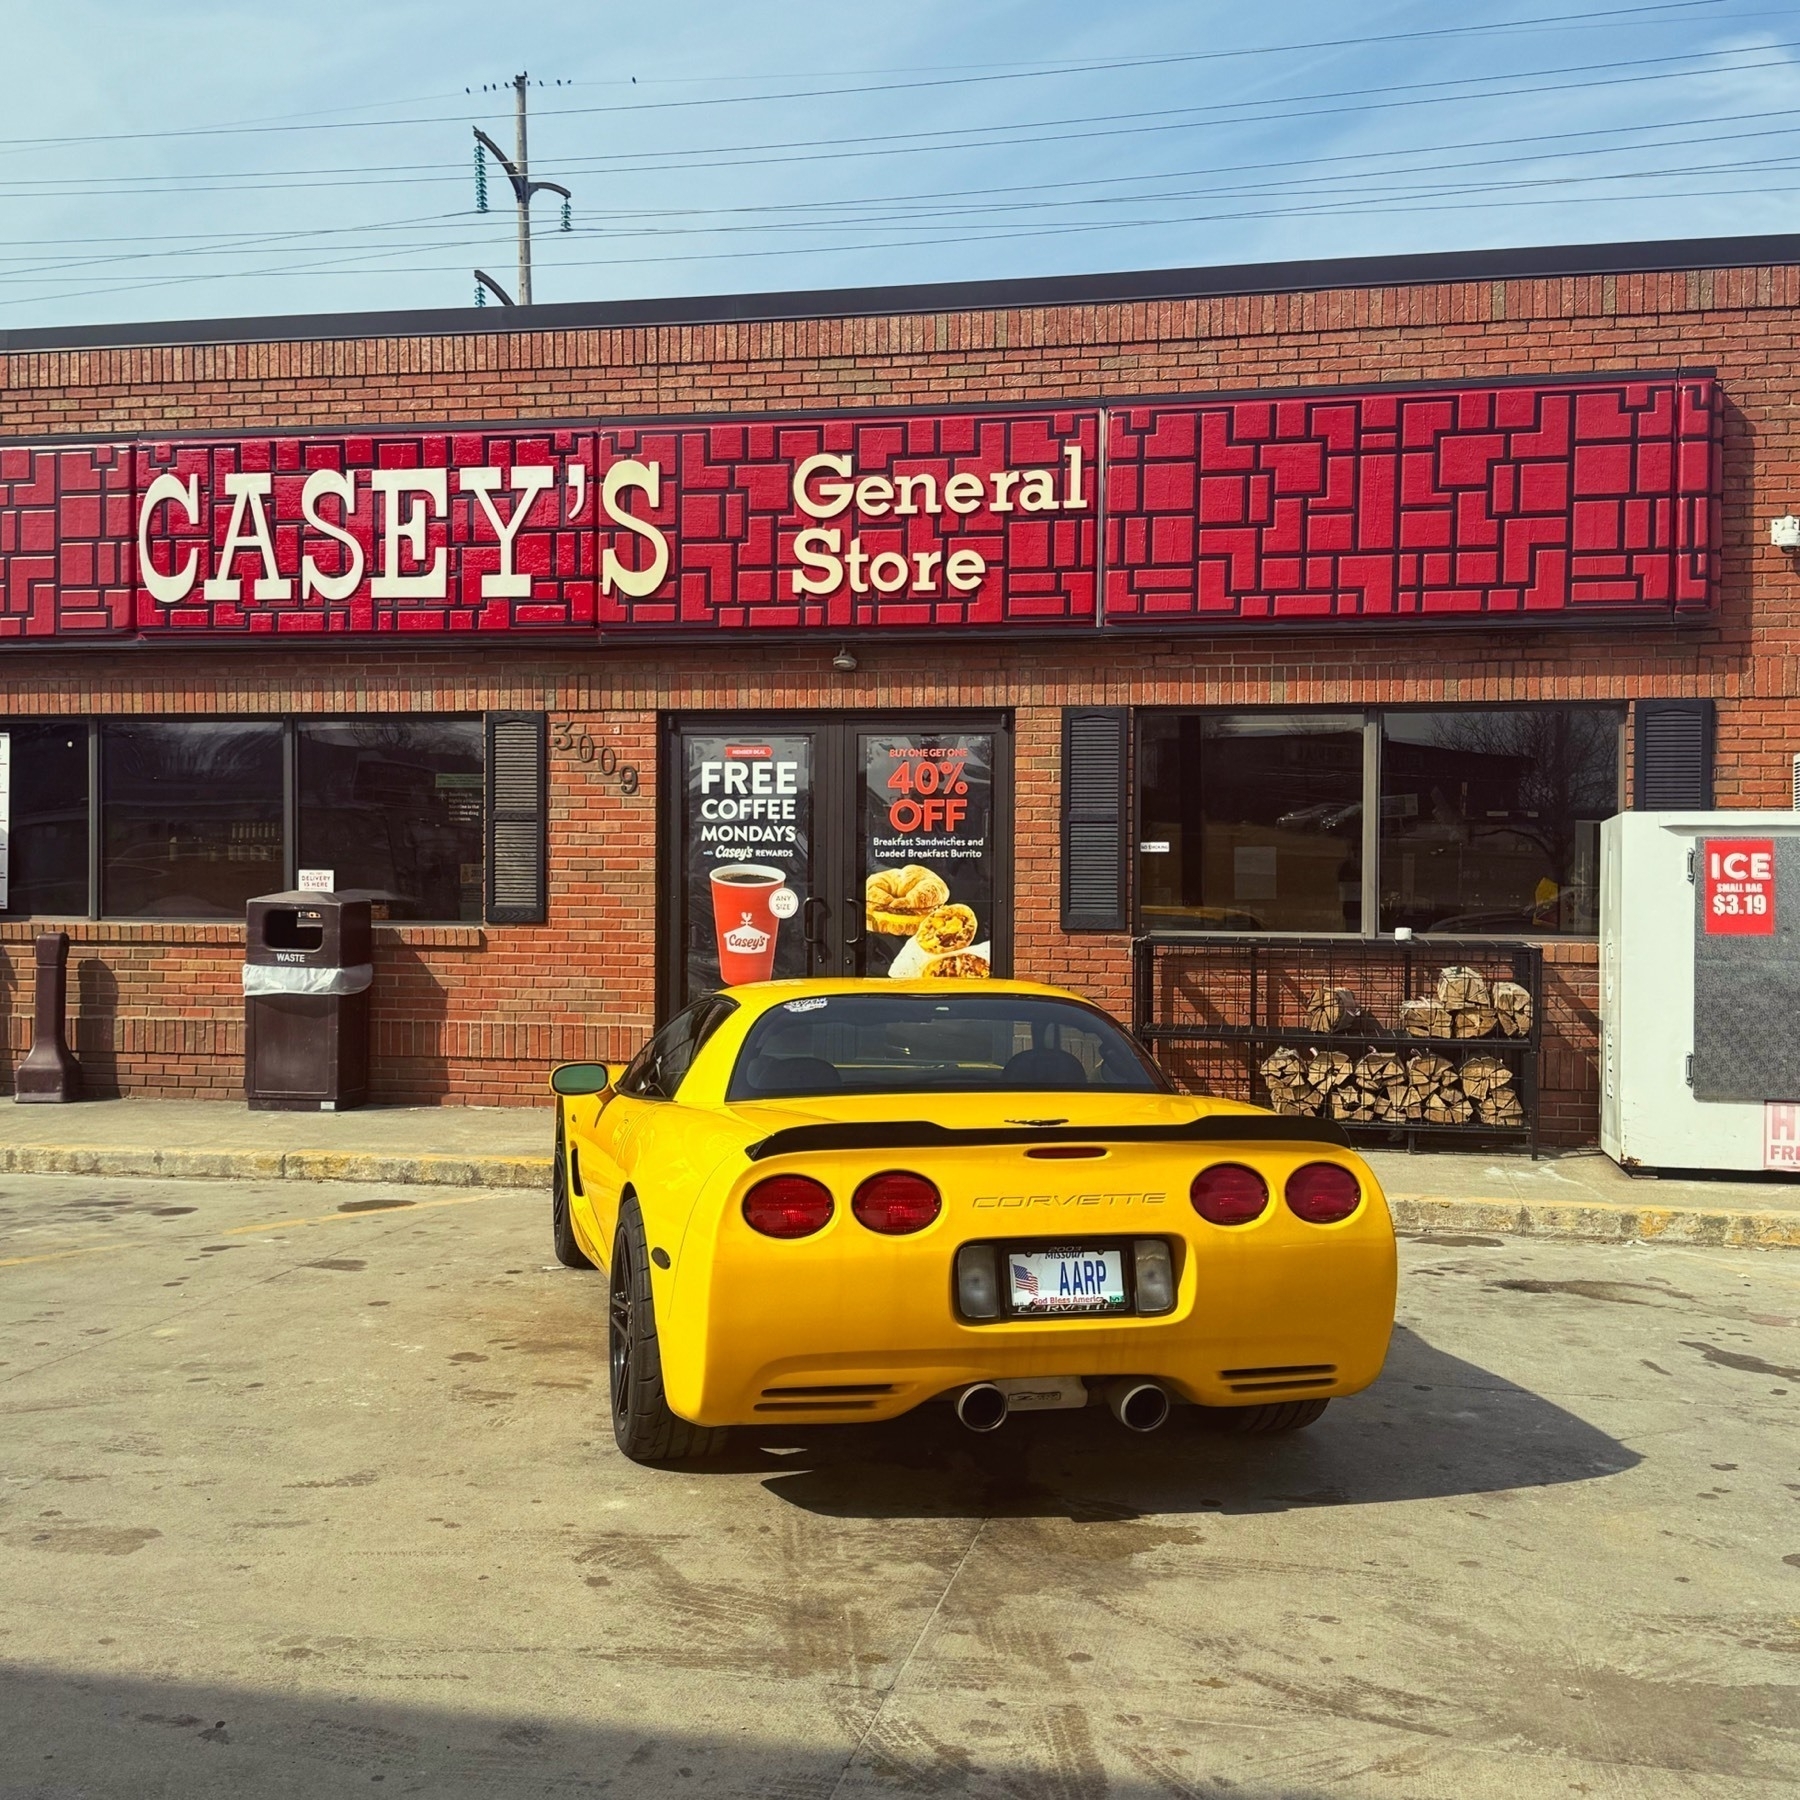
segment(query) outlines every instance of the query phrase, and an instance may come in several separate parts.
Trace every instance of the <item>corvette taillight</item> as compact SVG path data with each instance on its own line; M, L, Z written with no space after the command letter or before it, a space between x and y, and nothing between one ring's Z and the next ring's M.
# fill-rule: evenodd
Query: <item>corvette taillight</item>
M766 1236L788 1239L804 1237L820 1230L830 1219L835 1206L829 1190L813 1178L790 1174L771 1176L752 1187L742 1200L742 1215L751 1228Z
M1194 1179L1190 1189L1190 1198L1196 1212L1209 1222L1224 1226L1238 1225L1255 1220L1266 1210L1270 1199L1267 1184L1257 1172L1243 1165L1219 1164L1202 1170Z
M852 1200L853 1215L866 1227L881 1234L900 1235L915 1232L934 1222L941 1210L941 1197L934 1183L921 1175L903 1171L888 1171L866 1178L857 1188Z
M1317 1224L1333 1223L1349 1217L1360 1204L1360 1185L1350 1171L1336 1164L1315 1162L1303 1166L1290 1175L1284 1188L1287 1205L1300 1218Z

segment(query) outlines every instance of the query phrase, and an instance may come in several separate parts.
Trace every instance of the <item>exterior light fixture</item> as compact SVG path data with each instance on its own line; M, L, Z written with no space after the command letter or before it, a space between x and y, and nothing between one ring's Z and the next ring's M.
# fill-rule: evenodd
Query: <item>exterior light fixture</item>
M1800 517L1790 512L1772 520L1770 526L1771 542L1775 547L1787 550L1800 549Z
M833 671L846 674L855 672L859 666L857 659L848 646L839 648L832 660ZM1795 521L1797 529L1800 529L1800 521ZM1800 543L1800 537L1796 537L1796 543Z

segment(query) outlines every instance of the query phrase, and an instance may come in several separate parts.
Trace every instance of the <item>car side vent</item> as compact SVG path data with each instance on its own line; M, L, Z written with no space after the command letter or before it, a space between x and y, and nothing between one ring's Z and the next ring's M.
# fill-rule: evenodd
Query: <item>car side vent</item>
M487 715L487 919L493 923L543 923L547 913L546 829L547 749L546 717L542 713L498 712Z
M752 1409L759 1413L836 1413L869 1411L875 1408L878 1398L896 1392L895 1384L860 1383L831 1385L788 1385L765 1388Z
M1338 1373L1336 1365L1321 1364L1229 1369L1220 1371L1220 1377L1233 1393L1296 1392L1334 1384Z
M1651 811L1706 810L1713 806L1714 703L1706 698L1636 702L1633 786L1633 809Z
M1128 928L1127 835L1129 830L1128 749L1129 712L1128 708L1065 708L1062 735L1062 924L1065 931L1120 931Z
M826 1398L887 1395L896 1391L895 1384L871 1383L789 1386L774 1386L762 1390L763 1397L771 1399L790 1398Z

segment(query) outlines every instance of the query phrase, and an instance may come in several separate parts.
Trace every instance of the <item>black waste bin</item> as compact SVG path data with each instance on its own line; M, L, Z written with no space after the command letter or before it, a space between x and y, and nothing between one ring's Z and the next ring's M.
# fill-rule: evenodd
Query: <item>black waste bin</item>
M243 975L246 1017L246 1097L252 1110L337 1110L366 1104L368 1088L372 935L370 901L327 893L296 891L259 897L248 901L246 958Z

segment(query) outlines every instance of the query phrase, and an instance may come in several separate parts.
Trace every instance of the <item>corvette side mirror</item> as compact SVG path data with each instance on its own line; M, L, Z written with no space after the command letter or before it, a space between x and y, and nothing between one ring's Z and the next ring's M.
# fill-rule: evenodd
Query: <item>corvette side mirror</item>
M600 1093L611 1088L624 1065L587 1062L577 1062L558 1066L550 1073L549 1084L552 1092L562 1097L579 1097Z

